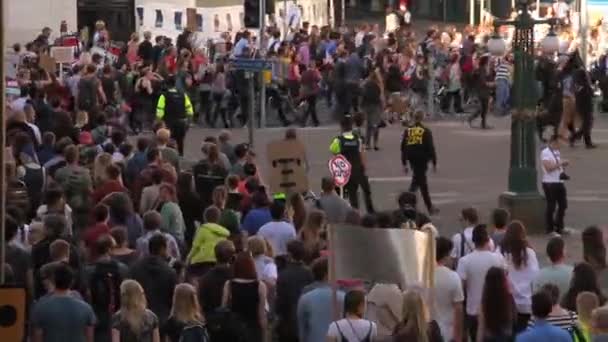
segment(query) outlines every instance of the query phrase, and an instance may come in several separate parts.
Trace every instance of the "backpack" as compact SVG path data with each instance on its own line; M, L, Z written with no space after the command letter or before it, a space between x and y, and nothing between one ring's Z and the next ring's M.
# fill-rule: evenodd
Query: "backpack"
M87 183L86 176L82 170L76 170L70 174L63 185L66 196L67 201L70 206L75 209L80 209L87 208L89 201L89 186Z
M248 330L244 322L237 315L227 308L219 308L206 316L207 322L207 330L212 341L247 342Z
M209 342L210 338L208 333L204 325L200 324L192 324L194 325L189 325L185 327L182 331L180 335L179 342Z
M79 109L89 109L93 108L96 104L96 93L97 89L95 87L95 82L91 79L84 78L79 81L78 86L78 100L77 104Z
M91 304L94 310L98 320L98 326L103 327L109 327L112 315L120 309L120 286L122 278L119 272L119 265L115 260L108 263L99 263L95 264L94 270L90 280L89 286L91 295Z

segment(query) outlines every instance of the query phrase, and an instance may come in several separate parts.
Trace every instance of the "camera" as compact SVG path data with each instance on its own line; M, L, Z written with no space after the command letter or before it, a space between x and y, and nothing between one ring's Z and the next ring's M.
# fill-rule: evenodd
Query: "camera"
M560 172L559 179L563 181L567 181L571 179L571 177L567 174L564 172L562 172L561 174Z

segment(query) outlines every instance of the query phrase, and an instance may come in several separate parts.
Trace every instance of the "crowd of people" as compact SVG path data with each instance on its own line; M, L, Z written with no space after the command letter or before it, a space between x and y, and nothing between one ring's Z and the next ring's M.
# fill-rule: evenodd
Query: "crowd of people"
M48 29L24 49L15 44L13 58L20 94L7 103L7 141L12 157L8 165L6 232L7 249L6 282L27 289L27 336L33 341L136 341L141 342L234 341L423 341L603 341L608 339L608 310L604 305L608 288L606 252L602 230L592 226L582 233L583 262L573 267L565 264L565 242L556 233L546 245L551 265L541 268L521 222L511 220L504 209L495 209L487 226L474 208L462 209L462 231L451 238L442 237L429 216L418 210L416 193L403 192L396 201L397 210L378 210L372 204L363 160L359 165L360 184L366 196L367 215L358 210L357 196L349 195L350 203L336 193L333 178L323 178L319 197L269 193L254 153L246 143L233 142L229 129L203 139L200 161L190 167L183 162L184 140L191 120L214 128L219 118L226 129L253 116L243 74L230 68L228 58L265 55L273 64L267 95L282 123L319 124L317 101L321 96L341 119L346 140L337 136L330 149L335 153L358 155L363 146L349 147L347 140L379 150L379 129L412 109L416 123L407 130L402 149L404 168L410 163L416 178L411 190L421 187L429 214L438 212L429 199L425 173L429 162L437 163L430 133L422 124L427 93L437 91L442 111L463 113L465 103L478 103L468 121L481 117L481 128L489 128L487 118L492 97L496 115L509 113L513 69L511 55L498 59L487 55L488 28L430 28L422 39L414 35L407 13L389 12L394 28L382 33L377 25L362 25L354 30L304 25L284 36L271 26L262 38L261 50L247 30L200 48L193 45L192 33L186 30L174 43L168 38L134 34L115 59L110 57L110 33L100 21L90 42L84 43L71 69L63 78L39 66L38 59L50 46ZM433 292L400 284L373 284L370 289L353 280L329 281L327 228L341 224L378 228L404 227L430 231L436 239L436 261ZM553 63L546 55L540 59L538 77L547 111L561 118L567 107L579 112L584 121L580 132L567 122L572 143L582 137L590 148L591 110L587 72L573 56ZM301 116L286 112L290 101L307 108ZM557 199L561 211L551 231L563 229L563 209ZM285 139L298 139L295 128L286 129ZM420 156L408 145L425 145ZM552 170L561 178L558 160ZM153 133L133 137L145 130Z

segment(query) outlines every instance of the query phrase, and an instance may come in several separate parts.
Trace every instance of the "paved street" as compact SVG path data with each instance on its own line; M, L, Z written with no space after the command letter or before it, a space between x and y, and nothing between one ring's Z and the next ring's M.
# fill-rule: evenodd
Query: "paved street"
M498 195L507 188L509 141L509 119L490 117L494 129L485 131L470 128L462 122L451 120L431 123L438 152L438 173L429 172L432 199L442 212L433 220L442 234L451 235L460 228L458 221L459 210L468 205L477 207L485 220L490 212L497 204ZM572 161L568 171L572 178L568 185L569 206L566 218L567 226L580 230L591 224L604 224L608 199L608 180L605 176L605 171L608 167L608 116L596 118L594 133L595 142L599 145L598 149L589 151L582 147L572 148L564 146L563 157ZM394 125L381 131L381 150L367 153L370 180L375 204L378 210L396 209L396 197L409 186L410 178L403 173L399 155L399 139L403 128ZM311 169L309 176L314 192L319 192L321 178L328 174L327 161L330 156L328 145L331 139L338 131L337 125L331 124L325 127L298 129L299 138L306 144ZM266 144L270 141L281 137L285 129L279 128L256 129L254 142L263 173L266 168ZM186 159L198 160L201 143L206 135L217 134L219 130L214 130L195 128L188 133ZM567 240L577 242L569 244L570 252L576 259L580 260L579 236L575 234ZM536 236L532 240L540 255L544 254L545 236ZM248 132L244 129L234 129L234 142L246 141Z

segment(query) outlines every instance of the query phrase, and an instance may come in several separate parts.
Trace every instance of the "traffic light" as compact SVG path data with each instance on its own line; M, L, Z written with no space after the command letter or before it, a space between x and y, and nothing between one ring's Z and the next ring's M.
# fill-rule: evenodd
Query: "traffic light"
M260 0L244 0L244 24L246 28L260 28Z

